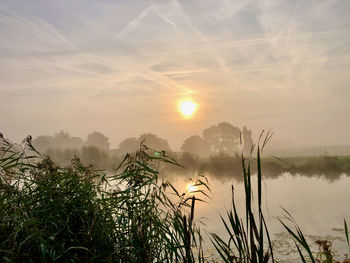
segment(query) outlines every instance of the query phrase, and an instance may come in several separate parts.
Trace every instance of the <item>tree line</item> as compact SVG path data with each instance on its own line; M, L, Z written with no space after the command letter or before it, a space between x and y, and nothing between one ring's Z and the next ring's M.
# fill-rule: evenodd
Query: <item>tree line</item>
M151 133L144 133L136 137L125 138L119 145L117 149L111 149L110 146L109 138L100 132L95 132L88 134L86 141L79 137L72 136L67 132L61 131L52 136L38 136L33 141L33 145L41 152L49 156L55 161L68 166L71 159L75 156L79 157L84 163L93 165L102 168L111 167L112 163L119 160L124 154L136 152L142 143L153 149L164 151L174 156L180 154L191 154L193 158L205 159L211 156L226 154L225 155L233 156L241 152L241 147L245 154L249 154L251 148L253 143L252 136L252 131L245 127L242 130L227 122L221 122L203 130L202 135L192 135L184 140L181 147L181 152L176 154L170 147L167 140Z
M201 135L193 135L184 140L181 147L181 151L177 152L172 151L167 140L150 133L144 133L137 137L132 137L124 139L116 149L111 149L108 137L99 132L90 133L85 140L72 136L68 133L62 131L51 136L38 136L33 140L33 144L38 151L48 156L54 161L63 166L71 166L71 161L77 156L84 165L92 165L96 168L103 169L109 169L117 167L123 159L126 153L132 153L139 150L141 142L153 149L166 152L166 155L175 159L185 168L169 166L164 166L164 171L169 175L190 175L194 173L208 173L221 179L230 178L242 179L240 171L241 167L240 155L241 147L244 154L249 155L253 143L251 130L245 127L241 130L226 122L222 122L204 129ZM284 158L283 163L281 160L269 157L264 158L264 168L268 177L276 177L284 172L288 172L292 174L302 174L308 176L318 175L323 176L328 180L334 180L342 174L350 174L349 157L333 156L316 156L314 157L296 157Z

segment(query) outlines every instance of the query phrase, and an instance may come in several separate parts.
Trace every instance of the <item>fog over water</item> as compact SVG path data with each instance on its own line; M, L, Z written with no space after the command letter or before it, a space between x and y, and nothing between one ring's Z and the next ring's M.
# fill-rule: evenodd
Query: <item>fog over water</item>
M262 158L264 211L277 254L286 262L292 262L297 252L294 245L276 218L284 214L282 207L290 212L313 245L317 239L331 240L338 258L342 257L347 250L343 230L344 217L350 224L350 105L350 0L344 0L148 0L137 1L107 0L63 0L57 1L35 0L0 0L0 139L9 143L32 143L37 150L54 161L58 166L71 168L73 158L77 157L83 165L109 172L120 164L125 156L130 156L142 148L148 150L158 158L165 156L180 165L165 164L159 167L163 178L168 179L181 191L185 191L190 179L200 174L206 176L212 191L207 203L197 204L195 220L203 218L208 232L214 232L225 237L224 227L218 216L231 206L231 185L234 186L238 209L244 214L244 190L242 171L242 159L251 161L253 174L257 173L256 162L257 145L264 146ZM1 151L3 157L9 154L6 149Z
M344 174L339 177L339 179L332 182L321 178L317 175L311 176L303 176L302 174L294 176L288 173L284 173L274 179L270 177L265 178L263 186L263 202L265 217L268 223L271 236L275 243L276 254L286 262L294 262L293 258L298 259L297 252L291 239L276 218L286 216L282 207L292 214L306 236L311 240L310 245L317 251L317 246L313 242L320 239L327 239L333 242L333 246L337 255L342 257L348 251L343 230L343 218L350 218L349 204L350 200L349 194L350 182L350 177ZM219 179L212 175L207 175L211 189L211 199L206 199L206 203L202 203L198 204L196 212L197 220L202 220L206 225L205 229L209 232L217 233L223 237L227 236L222 222L220 218L219 213L226 219L226 211L232 209L231 200L231 185L233 185L235 190L235 198L238 210L244 219L245 208L244 189L243 184L234 179ZM185 189L187 183L182 179L178 180L174 179L174 184L180 189ZM256 176L252 183L256 183Z

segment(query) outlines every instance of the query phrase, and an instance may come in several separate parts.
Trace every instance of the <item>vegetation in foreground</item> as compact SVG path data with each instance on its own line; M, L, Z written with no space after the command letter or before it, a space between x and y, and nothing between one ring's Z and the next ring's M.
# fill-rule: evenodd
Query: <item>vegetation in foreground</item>
M193 193L179 193L169 182L159 179L159 164L164 163L180 166L176 161L162 152L158 152L141 145L140 150L133 155L127 155L110 177L103 171L84 166L77 158L73 159L71 168L62 168L35 150L29 137L23 142L23 148L10 143L0 136L0 259L5 262L171 262L213 262L204 256L200 227L194 219L196 205L210 190L204 177L199 177L194 184L200 188ZM258 146L256 164L258 183L257 206L253 205L253 188L251 178L251 164L254 160L241 157L241 163L245 193L245 212L242 218L236 209L234 196L232 187L232 211L227 212L227 219L221 218L229 236L227 241L215 234L211 234L211 240L222 262L249 263L278 262L275 258L272 244L262 210L262 169L260 155L260 147ZM295 223L291 215L286 212L288 218L293 224L292 228L283 218L279 220L294 240L301 262L335 262L330 243L324 240L319 240L320 252L314 256L301 230ZM349 239L346 221L344 221L344 228L348 245ZM269 138L268 134L262 144L262 149Z
M2 261L13 262L194 262L196 257L199 261L203 261L203 252L198 248L195 256L192 245L200 248L200 237L193 219L196 198L187 194L180 194L168 183L159 181L157 167L161 161L179 165L164 154L160 156L154 155L152 151L144 146L133 156L127 155L117 170L108 178L104 172L83 166L78 159L72 160L72 168L60 168L49 159L43 157L31 145L30 137L24 142L24 148L20 152L17 145L9 144L6 140L1 139L0 180L0 257ZM170 200L166 191L170 188L177 197ZM200 179L196 185L206 185Z

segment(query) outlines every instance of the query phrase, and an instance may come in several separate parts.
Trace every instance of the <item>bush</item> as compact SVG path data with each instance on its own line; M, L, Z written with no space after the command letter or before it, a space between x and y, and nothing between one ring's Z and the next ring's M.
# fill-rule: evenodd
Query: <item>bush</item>
M180 262L194 262L194 247L197 247L199 260L204 256L198 241L200 237L193 219L196 198L188 193L179 194L169 182L160 181L158 168L161 161L177 165L175 161L164 154L160 154L144 146L134 155L127 155L119 167L108 178L105 172L86 167L76 158L72 160L72 166L68 168L61 168L48 158L42 156L31 146L31 140L29 136L22 146L12 144L0 137L0 260L10 262ZM167 189L171 189L178 198L169 200ZM195 185L205 185L200 179Z

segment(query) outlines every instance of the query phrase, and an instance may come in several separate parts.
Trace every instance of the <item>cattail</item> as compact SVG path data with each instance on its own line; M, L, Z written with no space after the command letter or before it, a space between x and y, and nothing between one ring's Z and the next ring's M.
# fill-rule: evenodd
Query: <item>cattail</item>
M32 137L33 136L29 135L26 137L26 141L29 143L31 143Z

